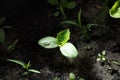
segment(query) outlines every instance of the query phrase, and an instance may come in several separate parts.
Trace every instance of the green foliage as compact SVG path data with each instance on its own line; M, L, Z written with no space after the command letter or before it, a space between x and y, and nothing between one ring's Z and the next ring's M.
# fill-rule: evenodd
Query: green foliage
M61 80L57 77L56 77L52 80Z
M40 72L38 70L32 69L28 69L29 72L38 73L39 75Z
M54 17L55 15L56 17L60 15L60 13L61 12L57 11L54 13Z
M69 80L76 80L75 74L71 72L69 75ZM83 78L81 76L79 80L86 80Z
M68 9L72 9L75 8L76 4L76 2L72 1L68 3L64 6Z
M120 66L120 62L112 61L112 63Z
M109 11L110 16L114 18L120 18L120 0L117 0Z
M39 45L45 48L54 48L58 47L57 40L56 38L48 36L49 37L45 37L39 40L38 43Z
M80 11L78 13L78 18L77 22L72 20L69 20L61 22L61 24L69 24L80 27L81 30L83 27L81 23L81 8Z
M57 10L58 9L55 13L55 16L59 16L59 14L60 12L66 21L67 19L67 18L64 11L66 9L71 9L75 8L77 4L75 3L77 2L73 1L68 2L68 0L59 0L61 1L57 0L48 0L48 4L49 3L52 5L57 6Z
M85 80L85 79L81 77L79 80Z
M66 30L60 31L57 35L57 41L58 45L62 46L63 45L70 39L70 33L69 29L64 29Z
M69 75L70 80L75 80L75 74L71 72Z
M100 62L98 61L104 62L106 59L106 51L102 51L104 52L98 54L97 61Z
M77 50L73 44L69 43L65 43L64 45L60 47L60 51L61 51L63 55L69 58L73 58L77 57L78 53Z
M30 65L30 60L27 64L22 61L12 59L8 59L6 60L17 64L23 66L21 67L27 70L27 71L22 74L27 75L29 74L29 72L37 73L41 73L39 71L34 69L30 69L31 63Z
M59 5L59 4L58 0L48 0L48 4L49 3L52 5Z
M66 57L70 58L74 58L77 57L78 53L76 48L75 47L72 43L68 43L68 41L70 38L70 33L69 29L66 29L61 31L57 34L57 38L52 37L48 36L50 37L45 37L39 40L38 43L39 45L45 48L53 48L60 47L60 50L62 54Z
M19 40L16 40L12 43L14 44L9 45L7 49L8 53L9 53L14 50L15 47L18 41Z
M78 19L77 21L69 20L64 21L60 23L61 25L64 24L68 24L72 25L77 26L80 28L82 34L81 39L87 38L88 39L89 38L88 33L88 31L90 31L92 26L97 26L97 24L88 24L84 26L82 25L81 20L81 8L78 13L78 17L77 15Z

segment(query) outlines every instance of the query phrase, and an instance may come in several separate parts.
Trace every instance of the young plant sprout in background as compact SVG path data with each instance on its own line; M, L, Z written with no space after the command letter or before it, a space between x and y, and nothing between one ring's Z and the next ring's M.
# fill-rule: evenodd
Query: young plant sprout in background
M66 21L67 19L67 18L64 11L66 9L71 9L75 8L77 4L76 3L75 1L70 1L70 2L67 0L48 0L48 4L49 3L52 5L57 6L57 10L58 9L55 13L54 15L57 16L61 15L60 14L60 12Z
M75 80L76 78L75 79L75 74L71 72L69 75L69 80ZM85 79L81 77L79 80L85 80Z
M45 37L39 40L38 43L39 45L45 48L54 48L59 47L61 52L64 56L69 58L73 58L77 57L78 53L77 49L75 47L72 43L68 42L69 38L70 40L70 33L69 29L64 29L66 30L61 31L58 33L56 38L54 37L50 37L52 36Z
M120 0L117 0L109 11L110 16L114 18L120 18Z
M117 65L120 66L120 62L114 61L112 61L112 63Z
M56 77L52 80L61 80L57 77Z
M103 62L106 60L106 51L101 52L103 53L99 53L96 61L100 62L98 61Z
M15 47L18 42L18 40L16 40L12 43L14 44L9 45L7 49L8 53L9 53L14 50Z
M72 25L77 26L80 28L82 34L81 39L88 38L89 38L88 33L88 31L90 31L92 26L97 26L97 24L88 24L84 26L82 25L81 20L81 8L79 12L78 11L78 15L77 18L78 16L77 22L72 20L67 20L60 23L63 24L68 24Z
M22 68L26 70L23 74L23 75L27 75L31 72L36 73L41 73L37 70L33 69L30 68L30 65L31 67L30 60L27 64L21 61L12 59L6 59L9 61L17 64L22 66Z
M79 80L85 80L85 79L81 77Z
M69 80L75 80L75 74L71 72L69 75Z

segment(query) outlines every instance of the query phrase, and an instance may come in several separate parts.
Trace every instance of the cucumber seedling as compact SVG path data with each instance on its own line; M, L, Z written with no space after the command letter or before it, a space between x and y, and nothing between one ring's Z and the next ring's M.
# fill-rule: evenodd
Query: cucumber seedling
M59 47L61 52L64 56L69 58L73 58L77 57L78 53L77 49L75 47L72 43L68 42L69 38L70 40L70 33L69 29L64 29L66 30L63 30L58 33L56 38L54 37L48 36L43 38L38 41L38 44L43 47L46 48L54 48Z

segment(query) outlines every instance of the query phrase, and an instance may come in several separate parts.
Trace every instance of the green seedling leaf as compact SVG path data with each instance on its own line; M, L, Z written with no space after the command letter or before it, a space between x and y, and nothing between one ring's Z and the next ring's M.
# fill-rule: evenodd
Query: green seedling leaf
M30 61L29 61L26 66L28 70L30 67L31 66Z
M3 18L0 18L0 26L5 20L4 16Z
M80 78L79 80L86 80L84 78Z
M3 43L5 42L5 33L3 29L0 29L0 42Z
M120 18L120 0L118 0L118 2L117 0L109 11L110 16L114 18Z
M26 64L24 62L12 59L8 59L6 60L20 65L22 66L22 67L26 69Z
M60 25L65 24L70 24L75 26L79 26L79 24L74 21L64 21L60 23Z
M61 80L57 77L56 77L52 80Z
M15 40L13 44L9 45L7 49L8 53L9 53L13 50L14 50L15 47L18 42L18 40Z
M59 5L58 0L48 0L48 4L49 3L52 5Z
M120 62L112 61L112 63L113 63L120 66Z
M69 58L73 58L77 57L78 53L77 50L73 44L69 43L65 43L64 45L60 47L60 50L63 55Z
M24 76L29 74L30 73L26 71L26 73L25 71L22 75Z
M98 56L99 57L103 56L99 53Z
M81 18L81 13L82 9L80 9L78 13L78 22L80 27L82 27Z
M69 29L64 29L66 30L60 31L57 35L57 42L59 46L61 46L65 44L70 38L70 33Z
M103 51L102 54L104 57L106 55L106 51Z
M58 47L57 40L56 38L48 36L49 37L45 37L39 40L38 43L39 45L45 48L54 48Z
M70 73L69 76L70 80L75 80L75 74L74 73Z
M30 69L28 70L29 72L38 73L39 75L40 71L34 69Z
M87 24L86 26L89 31L91 28L91 27L96 26L98 26L98 24Z
M101 61L101 58L97 58L96 60L97 62Z
M60 2L60 6L64 8L66 8L66 6L68 3L68 1L66 0L61 0Z
M60 13L61 12L57 11L54 13L54 17L55 15L56 17L60 15Z
M96 61L100 62L98 61L104 62L106 59L106 51L105 50L101 52L103 53L99 53L97 58Z
M102 61L105 61L107 59L104 57L102 57Z
M77 4L76 3L75 1L73 1L69 2L66 6L66 8L71 9L75 8Z

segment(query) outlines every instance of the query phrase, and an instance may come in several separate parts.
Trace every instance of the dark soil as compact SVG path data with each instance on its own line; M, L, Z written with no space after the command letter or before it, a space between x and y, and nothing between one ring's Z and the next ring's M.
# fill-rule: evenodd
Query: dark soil
M0 80L54 80L57 76L58 80L69 80L69 73L71 72L75 73L76 77L76 80L79 80L80 77L82 77L86 80L120 80L120 66L112 63L112 61L120 62L120 19L114 19L110 17L107 11L100 15L96 17L95 16L102 7L104 0L101 1L97 0L96 1L92 0L77 0L75 1L79 4L78 5L75 9L70 11L66 11L67 15L69 15L71 20L72 19L76 19L76 15L82 5L83 9L82 16L82 22L84 26L88 23L94 23L93 19L95 19L98 24L98 26L93 27L91 31L89 32L90 36L90 39L88 40L81 41L80 39L81 35L80 30L78 27L65 25L59 26L59 23L63 20L62 16L58 17L53 17L53 12L55 11L54 7L49 4L48 4L47 0L25 0L27 1L21 0L9 0L11 1L5 0L1 0L0 3L0 16L2 17L6 17L6 20L3 25L9 25L13 27L9 29L5 29L6 36L6 40L4 44L0 44L0 55L1 53L0 60ZM71 42L77 47L79 54L77 58L75 59L69 60L71 59L66 58L60 53L58 48L54 49L45 49L39 46L38 44L38 40L43 37L48 36L56 36L57 33L66 28L70 28L71 33L71 37L70 42ZM31 62L31 67L40 71L41 73L42 74L38 74L32 73L27 76L22 76L22 74L24 70L19 65L6 61L8 58L20 60L27 62L30 60ZM106 52L106 61L104 62L97 62L96 60L98 53L101 53L104 49ZM8 53L7 48L10 45L16 40L18 40L18 42L12 52ZM107 7L110 8L114 1L110 0L112 1L109 1Z

